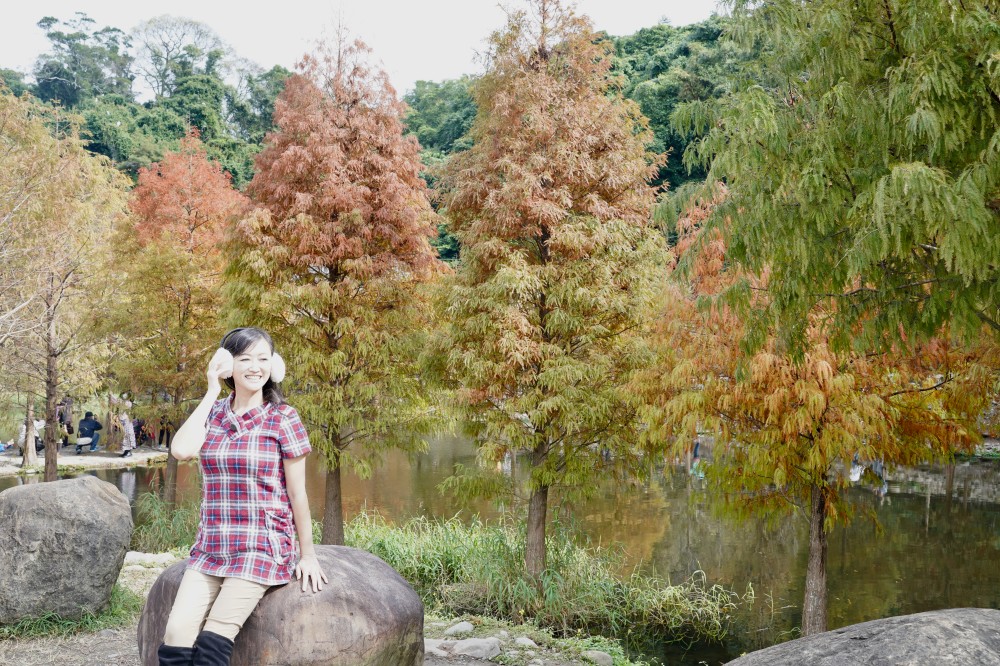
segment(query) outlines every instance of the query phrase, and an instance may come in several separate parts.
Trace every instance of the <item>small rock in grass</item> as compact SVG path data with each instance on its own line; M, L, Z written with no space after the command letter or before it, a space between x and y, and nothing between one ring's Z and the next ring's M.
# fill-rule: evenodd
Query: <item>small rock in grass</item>
M499 639L494 637L489 638L473 638L461 640L455 643L453 650L453 654L468 656L474 658L489 660L501 654L501 644Z
M516 638L514 642L518 645L522 647L533 648L537 648L538 646L533 640L525 636L521 636Z
M589 650L582 653L583 657L600 666L613 666L613 658L608 654L604 652L595 650Z
M505 640L509 638L509 634L506 630L502 630L498 633L498 637L502 639L503 640Z
M435 639L425 639L425 655L440 657L447 657L451 656L451 650L455 643L454 641Z
M449 636L471 633L474 629L474 627L469 621L463 621L452 626L445 630L444 635Z

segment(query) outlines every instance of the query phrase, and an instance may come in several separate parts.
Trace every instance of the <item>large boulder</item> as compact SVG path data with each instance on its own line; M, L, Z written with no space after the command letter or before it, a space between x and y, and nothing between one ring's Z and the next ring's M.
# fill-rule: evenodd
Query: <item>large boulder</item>
M86 612L98 612L107 605L120 572L133 530L133 524L129 502L116 486L88 475L72 479L13 487L0 493L0 625L52 612L66 618L79 618Z
M865 622L791 641L755 652L730 662L729 666L799 666L803 664L815 666L938 666L946 664L987 666L1000 665L1000 610L966 608L932 611Z
M302 591L298 581L268 590L237 636L231 666L407 666L424 664L423 603L411 586L385 562L365 551L341 546L316 546L317 556L329 581L320 592ZM146 666L156 666L156 651L163 638L166 621L187 563L179 562L165 570L151 588L139 623L138 639L141 661Z

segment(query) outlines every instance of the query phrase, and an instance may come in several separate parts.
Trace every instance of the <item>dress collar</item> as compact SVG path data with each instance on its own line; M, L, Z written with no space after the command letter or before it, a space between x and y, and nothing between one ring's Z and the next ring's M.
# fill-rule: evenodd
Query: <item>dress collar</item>
M266 401L261 404L250 409L241 415L237 415L233 410L233 405L235 398L235 391L226 399L225 406L225 417L232 431L246 430L255 428L263 423L265 417L270 410L271 404Z

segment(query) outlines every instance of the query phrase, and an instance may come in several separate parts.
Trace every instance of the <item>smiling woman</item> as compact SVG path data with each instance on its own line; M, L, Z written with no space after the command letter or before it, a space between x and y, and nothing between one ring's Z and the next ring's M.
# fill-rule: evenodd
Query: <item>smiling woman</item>
M295 409L285 402L278 385L284 374L284 361L274 351L274 342L263 329L237 328L226 334L207 368L208 392L175 436L171 454L181 460L199 456L203 482L201 511L197 536L158 651L160 665L188 665L196 652L202 664L228 664L236 635L267 589L297 579L317 592L327 580L314 553L311 520L305 486L305 458L311 450L308 435ZM228 398L217 399L223 379L232 392ZM301 560L295 540L296 533L301 547Z

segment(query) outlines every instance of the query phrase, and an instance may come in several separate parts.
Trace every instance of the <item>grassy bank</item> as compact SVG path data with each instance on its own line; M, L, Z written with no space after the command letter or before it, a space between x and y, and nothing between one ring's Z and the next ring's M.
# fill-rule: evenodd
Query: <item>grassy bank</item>
M65 619L51 612L36 618L25 619L11 625L0 625L0 640L25 639L40 637L62 637L84 632L93 632L127 626L138 618L142 610L144 602L143 598L117 583L112 591L110 602L107 608L98 613L85 613L80 619Z
M473 521L414 519L396 526L376 514L360 514L344 526L347 544L373 553L394 568L418 591L430 611L449 616L474 615L494 618L517 624L528 621L559 636L602 635L630 640L720 640L727 632L734 613L743 601L739 596L698 576L676 585L634 572L624 577L618 574L623 568L622 554L614 550L580 547L566 530L554 528L548 540L548 568L537 586L523 575L525 541L522 526L510 520L495 524ZM165 551L194 541L199 512L192 504L180 507L172 516L154 493L139 498L140 524L133 538L133 549L149 552Z

